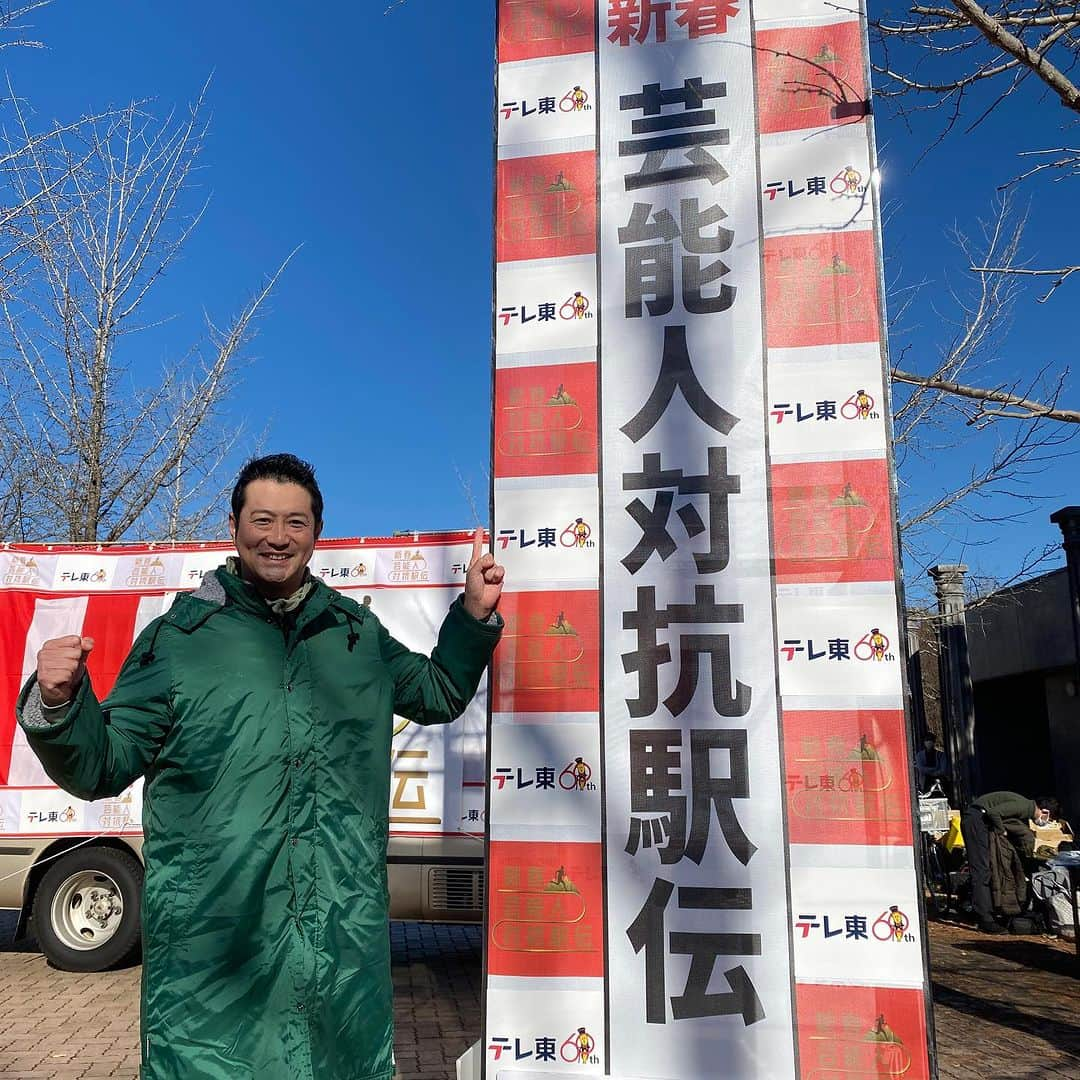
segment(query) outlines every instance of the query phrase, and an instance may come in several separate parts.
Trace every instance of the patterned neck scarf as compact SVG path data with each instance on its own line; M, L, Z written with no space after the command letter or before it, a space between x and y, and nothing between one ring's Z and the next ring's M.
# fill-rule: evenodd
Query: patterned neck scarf
M305 570L304 580L298 589L288 597L277 599L262 598L274 614L280 615L296 610L307 597L313 586L313 580L309 571ZM243 580L240 561L237 556L227 556L226 561L226 571ZM251 588L255 588L250 582L246 582Z

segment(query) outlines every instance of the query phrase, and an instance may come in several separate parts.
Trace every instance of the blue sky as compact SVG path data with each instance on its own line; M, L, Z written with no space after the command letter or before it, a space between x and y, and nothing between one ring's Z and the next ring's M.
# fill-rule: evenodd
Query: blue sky
M493 5L483 0L451 4L410 0L384 13L390 0L331 1L312 7L241 0L145 4L134 0L58 1L33 19L47 51L5 51L3 60L19 94L31 101L41 122L145 96L162 112L191 100L209 75L212 131L199 181L213 196L207 216L158 294L159 313L177 317L140 341L137 363L154 364L180 355L199 333L203 310L224 321L295 245L304 245L281 281L265 316L233 418L256 433L269 425L268 448L293 450L316 463L326 496L329 535L381 534L397 529L467 527L486 512L490 365ZM882 111L878 129L888 221L884 239L892 277L927 280L931 297L961 265L943 233L953 221L969 226L985 212L996 185L1018 168L1014 150L1063 143L1061 107L1032 96L1014 100L975 133L951 140L913 168L931 130L918 120L914 132ZM1078 494L1066 491L1077 462L1059 458L1034 480L1033 491L1050 496L1027 523L991 534L975 526L953 528L941 541L942 561L965 559L1003 577L1027 549L1055 539L1045 516ZM1077 282L1046 306L1022 299L1003 359L1002 375L1075 350L1069 316L1078 301ZM1034 189L1028 253L1040 263L1075 261L1080 225L1069 206L1076 184ZM911 468L903 479L921 495L966 468L962 451ZM940 337L939 317L924 303L908 316L903 340L918 354Z

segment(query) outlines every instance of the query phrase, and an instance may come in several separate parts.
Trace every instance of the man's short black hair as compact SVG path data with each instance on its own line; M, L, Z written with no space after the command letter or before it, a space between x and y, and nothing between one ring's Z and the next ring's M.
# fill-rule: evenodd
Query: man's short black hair
M1058 820L1060 813L1060 805L1057 799L1052 796L1046 795L1044 796L1036 796L1033 800L1038 808L1047 811L1051 820Z
M316 528L322 526L323 508L323 498L317 483L313 466L292 454L280 453L265 456L251 460L244 465L239 474L231 496L231 508L233 516L238 520L244 504L247 484L257 480L271 480L281 483L294 483L304 488L310 495Z

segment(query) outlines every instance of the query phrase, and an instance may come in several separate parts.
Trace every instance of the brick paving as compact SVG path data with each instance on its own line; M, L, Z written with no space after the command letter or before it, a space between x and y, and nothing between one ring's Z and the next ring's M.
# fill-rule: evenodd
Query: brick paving
M477 926L451 926L416 923L391 923L392 970L395 996L395 1054L400 1080L455 1080L455 1061L480 1037L481 1015L482 932Z
M141 967L92 975L79 975L51 969L32 942L10 943L16 920L8 913L0 911L0 994L7 1010L0 1013L0 1076L5 1080L53 1080L101 1077L136 1080L139 1070L138 996ZM454 1080L456 1060L479 1036L482 936L478 927L394 922L391 928L392 967L395 995L396 1052L399 1080Z
M1080 961L1071 945L1046 936L984 936L967 927L934 922L931 926L931 968L940 1080L1080 1080Z
M957 925L931 924L931 948L940 1080L1080 1080L1080 1013L1077 1009L1080 964L1069 946L1047 937L985 937ZM8 945L14 921L0 912L0 986L7 1009L0 1017L0 1076L5 1080L110 1077L134 1080L138 1074L138 968L96 975L75 975L50 969L32 944ZM478 928L393 923L392 950L399 1080L453 1080L455 1059L478 1037L480 1025L481 935Z

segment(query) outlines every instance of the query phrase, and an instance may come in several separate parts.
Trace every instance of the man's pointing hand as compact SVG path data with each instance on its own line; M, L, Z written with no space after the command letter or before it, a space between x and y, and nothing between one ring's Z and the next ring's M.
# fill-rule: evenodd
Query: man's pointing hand
M501 594L505 572L504 567L496 563L494 556L490 553L484 551L484 530L479 527L474 531L472 556L467 570L464 597L464 605L467 612L479 621L484 621L491 615L498 603Z

